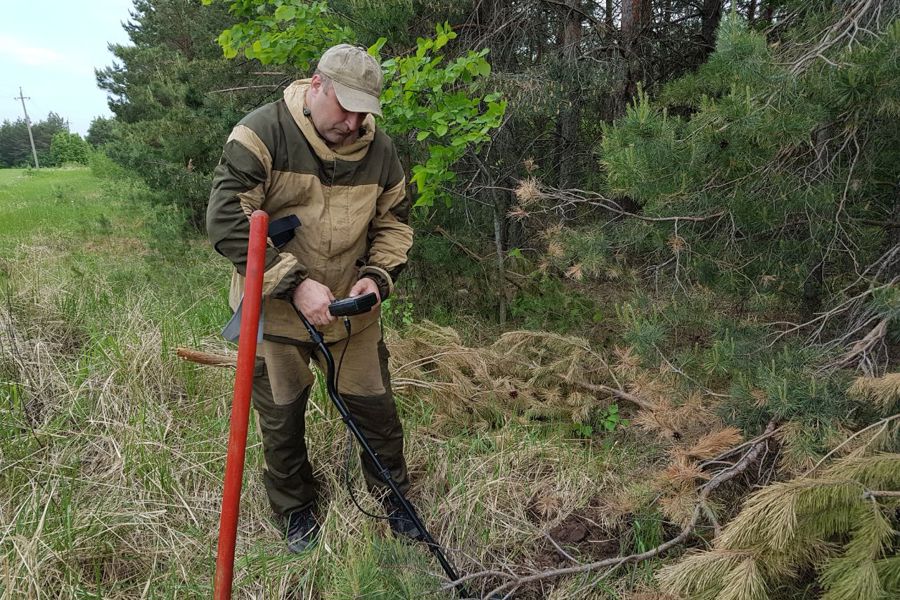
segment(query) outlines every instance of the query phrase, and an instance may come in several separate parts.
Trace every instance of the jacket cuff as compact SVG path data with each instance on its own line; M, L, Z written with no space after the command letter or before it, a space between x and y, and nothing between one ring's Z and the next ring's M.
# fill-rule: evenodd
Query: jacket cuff
M287 258L287 260L280 260L274 271L282 271L280 272L267 271L266 275L268 280L270 274L275 276L276 280L273 284L268 285L264 282L263 294L273 298L290 301L295 289L303 280L307 278L308 271L304 266L299 264L293 256L281 254L281 259ZM279 265L281 269L277 268Z
M393 287L393 281L387 271L379 267L369 265L361 267L359 272L360 278L370 278L375 282L378 288L380 299L382 301L386 300L391 294Z

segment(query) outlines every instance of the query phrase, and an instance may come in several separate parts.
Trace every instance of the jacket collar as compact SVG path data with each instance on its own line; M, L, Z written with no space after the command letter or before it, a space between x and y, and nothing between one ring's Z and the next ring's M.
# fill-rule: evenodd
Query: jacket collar
M306 92L309 87L311 79L296 80L284 90L284 100L294 120L319 158L325 161L333 161L337 159L347 161L357 161L364 158L375 135L375 120L371 114L367 115L362 125L365 129L365 133L352 143L332 150L319 135L310 119L303 114L305 103Z

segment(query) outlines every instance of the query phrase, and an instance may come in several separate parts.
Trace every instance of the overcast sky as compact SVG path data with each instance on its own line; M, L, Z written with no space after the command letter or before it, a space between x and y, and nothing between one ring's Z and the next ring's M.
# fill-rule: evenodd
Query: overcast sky
M29 116L33 122L45 119L51 110L69 121L71 130L85 135L94 116L110 116L105 93L97 88L93 68L111 65L113 57L106 47L109 42L126 43L128 38L121 24L128 19L133 0L0 0L0 121L22 117L22 105L16 98L22 85Z

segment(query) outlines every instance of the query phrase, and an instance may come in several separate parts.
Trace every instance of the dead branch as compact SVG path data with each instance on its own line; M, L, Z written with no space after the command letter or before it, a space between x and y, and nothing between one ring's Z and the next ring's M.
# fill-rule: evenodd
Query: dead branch
M887 498L900 498L900 491L889 491L871 490L867 490L863 495L863 499L872 500L882 497Z
M709 465L714 464L739 451L746 447L756 445L760 442L773 436L779 432L779 429L767 430L762 434L737 446L723 452L717 456L698 464L703 468Z
M476 253L452 237L446 230L439 226L434 229L435 233L439 234L477 263L481 263L485 258L480 256Z
M176 354L180 359L203 365L236 368L237 364L237 355L225 355L189 349L180 347L176 349Z
M818 44L807 51L792 64L790 70L791 74L796 76L802 73L818 58L822 59L833 65L823 54L839 43L842 39L847 38L847 45L851 46L856 40L856 35L861 31L870 33L866 27L868 23L860 24L867 16L871 21L871 17L880 12L883 0L865 0L849 3L849 8L843 18L825 31L823 33ZM873 6L878 11L872 11Z
M697 503L690 521L676 537L648 551L621 557L610 558L577 566L550 570L520 577L497 571L485 571L469 574L457 580L443 585L442 589L450 589L463 582L482 577L502 577L511 580L498 586L482 597L487 598L514 591L523 585L536 581L567 575L587 572L603 568L616 567L629 562L638 562L653 558L684 542L694 531L704 511L703 507L711 493L723 484L744 472L757 458L766 446L768 437L774 430L776 425L774 421L768 424L763 438L751 447L742 459L729 468L723 470L701 487Z
M600 384L593 384L586 382L580 382L576 385L595 392L604 392L622 400L628 401L642 409L651 411L657 408L653 403L619 389Z
M596 192L574 188L562 189L544 186L534 181L536 192L541 199L557 201L552 210L580 205L601 208L622 216L649 222L703 222L723 217L727 212L723 210L705 215L693 215L662 217L654 217L633 213L626 210L617 202ZM509 215L514 218L523 218L531 214L522 207L516 207ZM541 210L534 213L549 212L546 210Z
M887 333L887 329L890 319L886 316L861 339L854 343L852 347L841 357L827 366L828 370L853 366L857 366L866 360L866 356L875 346L883 341Z
M548 539L558 552L561 555L571 562L577 564L583 564L564 550L553 538L549 533L545 531L544 536Z
M851 309L861 300L883 289L889 288L895 285L900 278L895 277L890 281L882 285L870 288L846 300L828 311L819 314L814 318L806 322L798 324L792 323L775 322L767 323L767 325L789 325L791 326L777 333L767 347L771 347L780 339L786 335L804 329L818 323L817 331L813 334L813 337L821 334L828 320L837 315L845 312Z
M808 477L822 465L828 459L848 444L854 439L864 433L880 426L881 430L878 434L874 435L873 439L877 437L880 433L884 431L891 422L900 418L900 413L880 420L856 432L850 436L840 444L830 451L811 468L803 474L803 478Z
M281 88L291 81L290 77L274 83L259 85L254 85L242 86L212 90L206 93L212 94L257 89L267 89L271 91Z
M459 249L478 264L484 268L482 263L490 257L482 257L455 239L443 228L438 226L433 230L449 241L455 247ZM526 276L504 268L504 273L506 281L511 284L522 290L523 288L522 284L514 280L513 276L524 279Z

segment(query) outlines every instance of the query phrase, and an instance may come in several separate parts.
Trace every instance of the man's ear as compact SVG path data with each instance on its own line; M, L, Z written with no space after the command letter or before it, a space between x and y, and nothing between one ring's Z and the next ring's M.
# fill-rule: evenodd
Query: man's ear
M310 88L314 90L318 93L324 82L321 76L316 72L311 79Z

